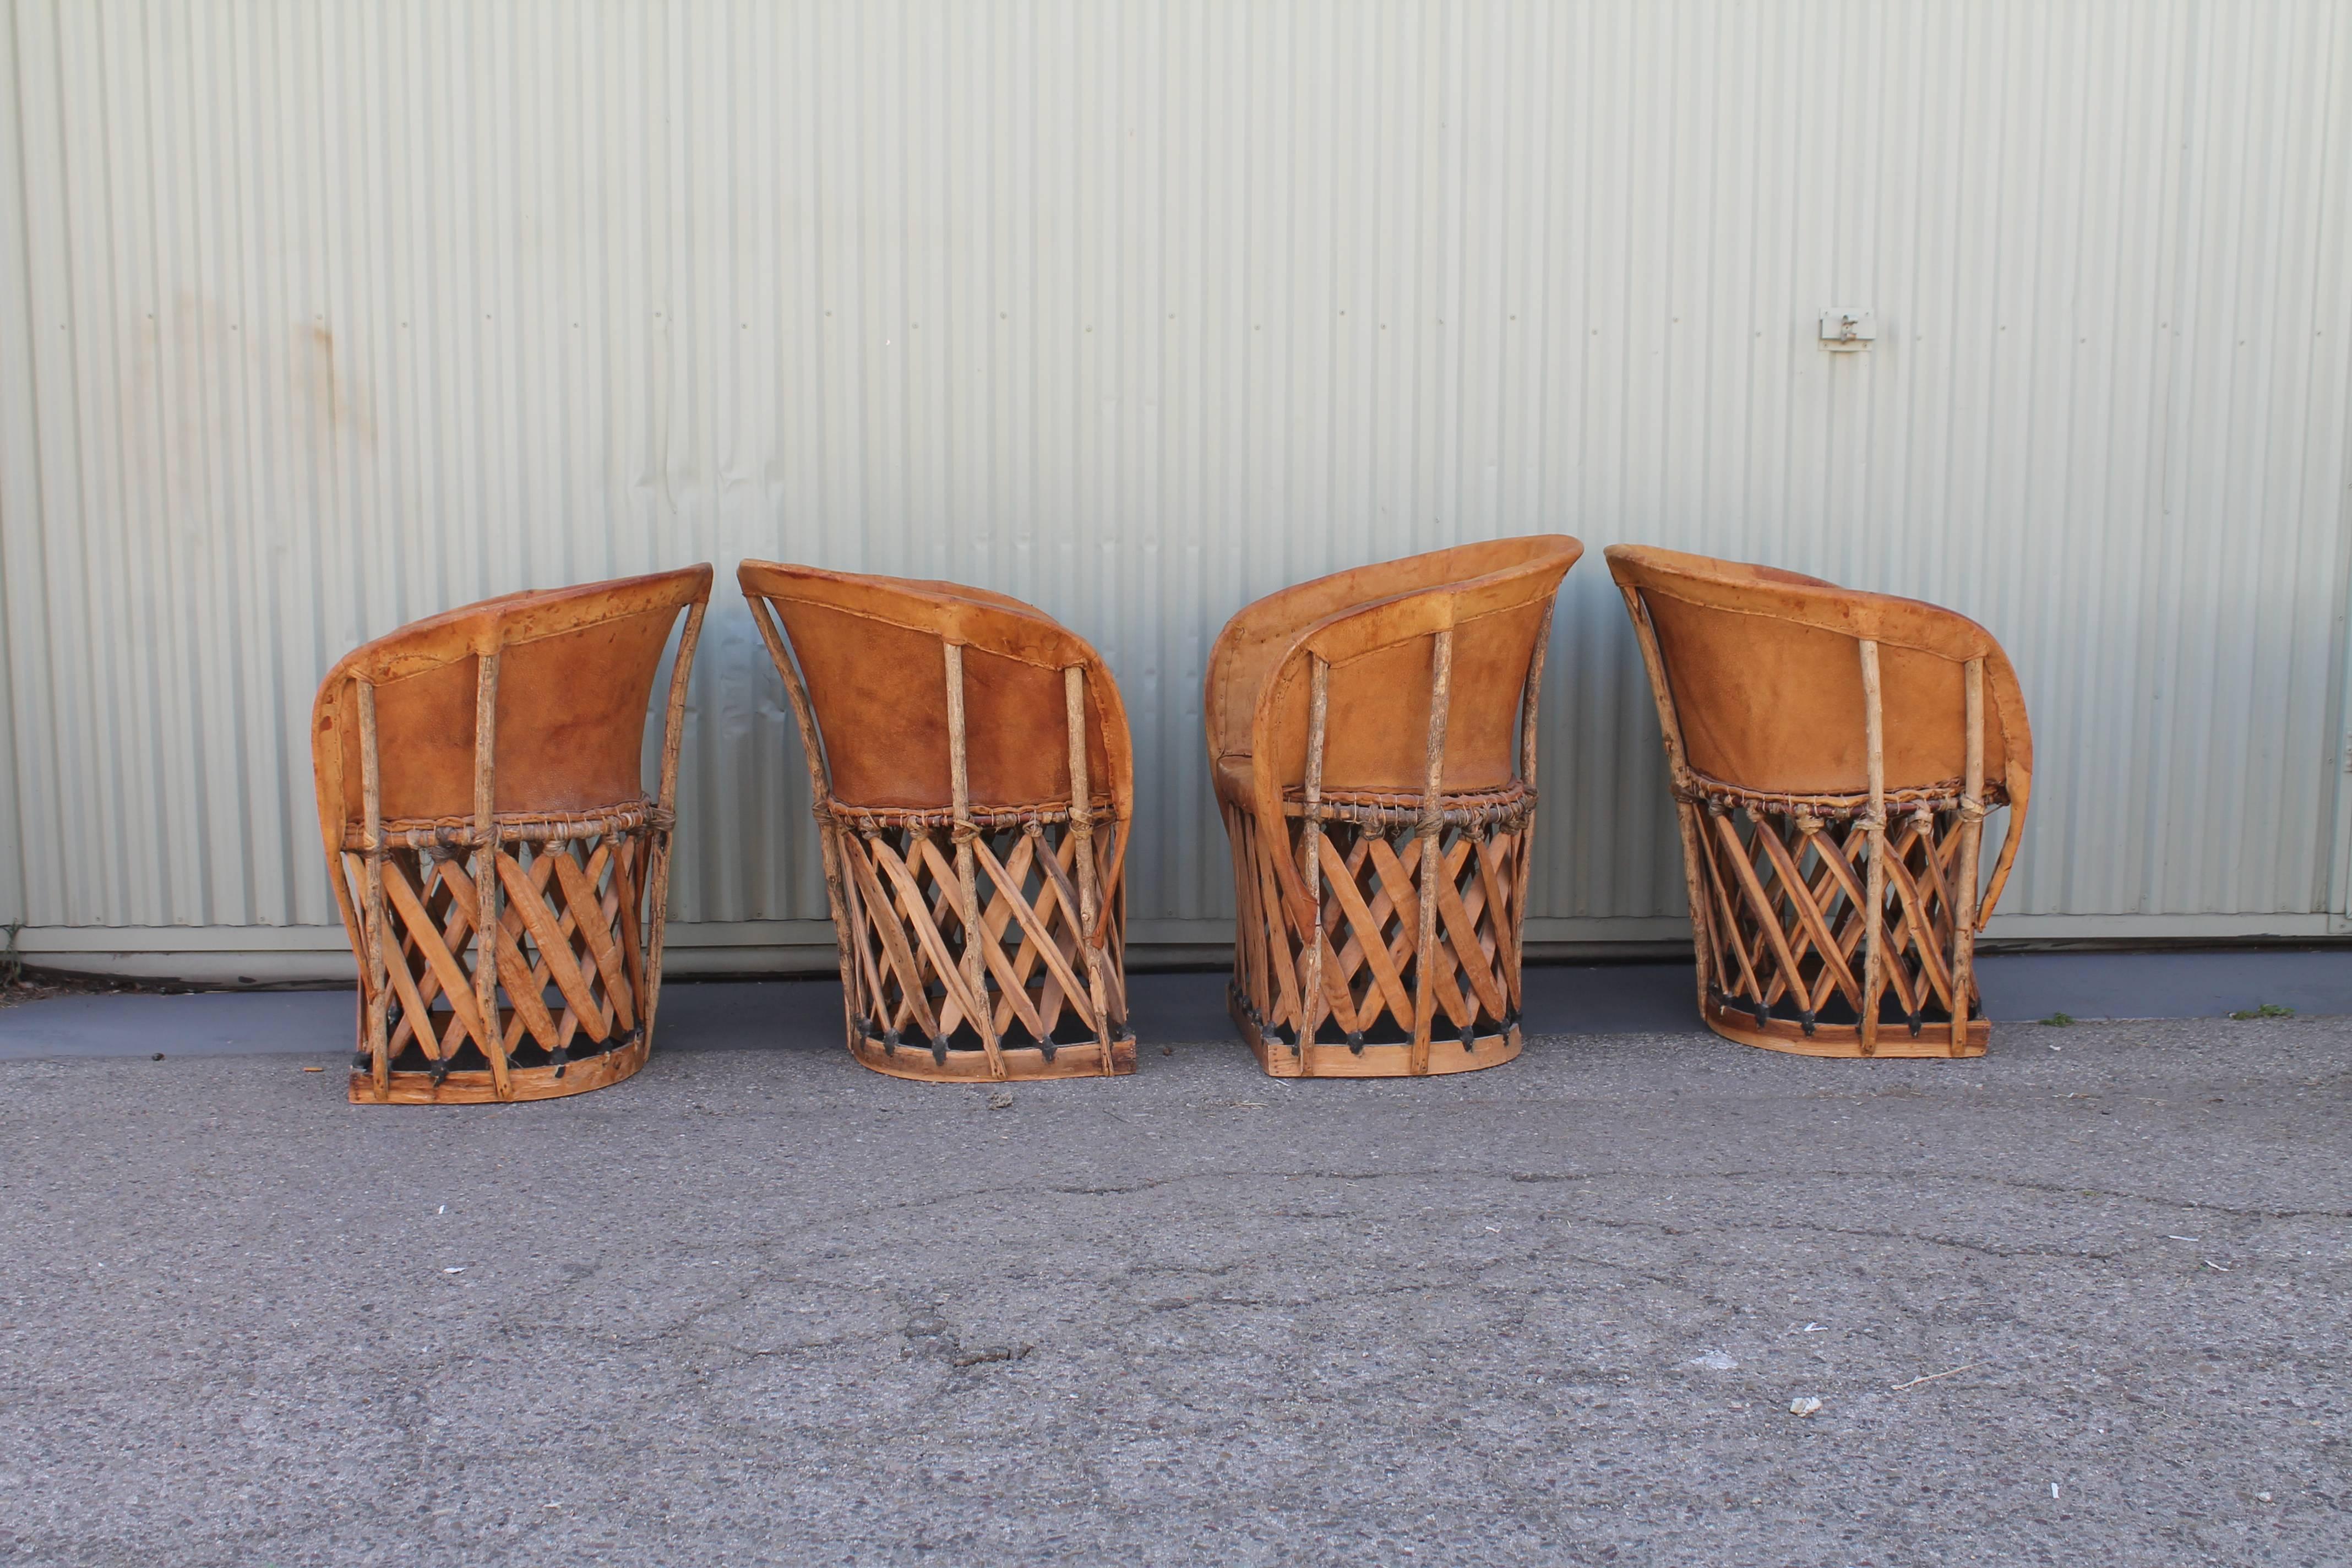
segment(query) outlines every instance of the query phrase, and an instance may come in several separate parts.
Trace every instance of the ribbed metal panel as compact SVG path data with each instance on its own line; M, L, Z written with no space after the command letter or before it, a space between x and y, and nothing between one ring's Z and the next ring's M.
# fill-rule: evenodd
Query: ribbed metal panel
M1209 640L1250 596L1343 564L1501 532L1564 529L1595 549L1564 595L1549 688L1538 940L1668 938L1685 930L1650 701L1597 547L1625 538L1776 563L1957 605L1998 632L2024 674L2040 749L2035 823L2000 931L2050 936L2325 931L2352 889L2344 616L2352 588L2352 16L2341 4L1556 5L1024 3L510 5L0 1L0 917L21 911L34 953L326 953L339 945L310 817L306 711L317 678L341 650L412 617L504 590L752 555L972 581L1033 599L1098 643L1125 687L1142 764L1132 911L1142 941L1217 941L1231 902L1201 751L1197 692ZM705 633L686 768L677 941L755 964L793 942L831 954L796 744L747 615L729 593ZM1814 323L1832 305L1876 312L1873 350L1824 353Z

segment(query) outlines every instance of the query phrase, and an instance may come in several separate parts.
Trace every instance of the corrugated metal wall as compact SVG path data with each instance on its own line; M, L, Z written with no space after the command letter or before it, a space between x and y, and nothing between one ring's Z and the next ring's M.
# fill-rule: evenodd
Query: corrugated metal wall
M303 721L316 679L338 652L410 617L499 591L752 554L970 580L1032 598L1099 643L1125 687L1144 766L1132 911L1140 941L1222 941L1228 868L1200 757L1197 688L1209 639L1246 598L1338 565L1500 532L1565 529L1595 549L1564 595L1552 667L1538 941L1685 935L1651 708L1597 547L1626 538L1760 560L1956 605L1996 629L2024 674L2040 745L2036 820L2000 932L2069 936L2344 931L2352 862L2344 712L2352 550L2352 15L2342 4L461 4L0 1L0 614L5 614L0 906L50 960L281 973L342 966L311 826ZM795 742L746 615L718 606L696 678L677 906L684 963L748 968L800 943L832 963ZM1875 310L1874 349L1823 353L1814 323L1832 305Z

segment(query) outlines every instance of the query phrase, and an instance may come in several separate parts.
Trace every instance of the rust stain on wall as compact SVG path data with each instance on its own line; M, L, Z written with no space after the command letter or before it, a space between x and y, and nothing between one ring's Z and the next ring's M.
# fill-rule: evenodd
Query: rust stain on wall
M331 328L322 319L306 324L294 335L292 374L298 393L317 412L331 446L348 437L363 444L372 442L375 431L363 388L355 386L342 363L343 358Z

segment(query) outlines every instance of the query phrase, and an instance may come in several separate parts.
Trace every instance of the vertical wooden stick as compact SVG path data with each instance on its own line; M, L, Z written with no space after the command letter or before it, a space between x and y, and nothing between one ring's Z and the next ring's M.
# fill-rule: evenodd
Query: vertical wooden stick
M389 1051L388 1036L389 982L385 952L383 818L374 688L371 681L355 681L362 757L366 863L366 936L369 995L366 1016L373 1091L379 1102L388 1100ZM418 1037L425 1037L425 1020L416 1021Z
M854 1051L858 1037L857 1019L861 1015L859 977L852 943L856 918L841 866L840 828L831 816L830 801L821 795L816 802L822 868L836 936L837 955L844 997L845 1036Z
M499 653L494 650L478 655L474 768L475 887L477 911L474 978L477 1005L482 1026L481 1047L490 1065L497 1098L510 1100L513 1092L497 1003L497 954L500 926L500 893L497 860L499 851L494 822L496 723Z
M1307 945L1301 996L1302 1020L1297 1020L1297 1041L1296 1048L1301 1077L1313 1076L1312 1048L1324 1003L1322 894L1319 853L1322 835L1321 795L1328 716L1329 662L1309 650L1310 708L1305 773L1302 831L1303 876L1312 917L1311 928L1304 935Z
M1965 769L1961 803L1958 907L1954 922L1952 963L1953 1000L1949 1055L1960 1056L1967 1037L1973 989L1973 950L1978 908L1979 842L1983 815L1984 752L1984 660L1967 660L1964 672L1966 735Z
M1093 939L1099 902L1094 821L1092 813L1085 709L1086 689L1083 666L1064 667L1066 724L1071 783L1070 828L1076 839L1077 884L1081 900L1079 942L1087 965L1091 1002L1095 1012L1102 1076L1113 1076L1115 1065L1101 952Z
M803 745L810 776L814 814L819 827L822 859L829 905L835 928L844 996L845 1031L853 1052L857 1043L858 977L851 946L852 910L842 868L837 826L833 815L827 763L804 684L766 600L753 595L751 605L756 624L772 659L784 683Z
M1881 933L1885 882L1885 778L1882 693L1878 644L1865 638L1858 644L1864 695L1866 753L1869 805L1865 826L1868 857L1864 934L1865 952L1863 1016L1858 1028L1862 1055L1875 1056L1880 1000L1885 959Z
M1547 600L1536 637L1528 676L1523 692L1520 744L1520 775L1531 796L1537 792L1540 698L1557 596ZM1517 876L1510 890L1517 910L1496 911L1498 918L1508 917L1512 991L1516 994L1523 973L1526 914L1530 903L1528 884L1533 872L1532 846L1536 813L1531 804L1520 825Z
M1553 617L1554 601L1547 601L1535 640L1529 669L1521 699L1520 773L1528 788L1532 791L1538 784L1539 703Z
M1688 778L1677 712L1654 626L1638 590L1626 585L1622 590L1657 708L1672 786L1676 795L1678 826L1683 846L1687 898L1694 931L1696 988L1702 1015L1706 1015L1714 977L1714 955L1709 910L1710 897L1704 879L1712 876L1712 857L1707 855L1696 806L1683 797Z
M663 754L658 789L657 820L651 834L652 863L647 882L649 942L646 966L648 993L640 1010L646 1047L650 1054L662 977L662 962L666 938L667 895L684 721L690 672L708 604L698 601L690 605L675 659L666 709Z
M1414 1016L1408 1068L1413 1077L1427 1074L1433 1010L1438 997L1430 973L1434 958L1439 874L1443 856L1440 805L1450 692L1453 635L1450 626L1433 635L1431 705L1427 742L1425 784L1419 833L1422 847L1419 928L1415 968Z
M985 938L979 916L975 866L970 842L977 830L970 818L965 689L961 644L943 640L950 752L955 863L960 885L963 934L961 966L972 1008L966 1017L982 1040L992 1079L1003 1080L1007 1075L988 1008L986 984L981 942Z
M1711 991L1716 988L1714 941L1711 928L1710 896L1703 879L1712 873L1712 860L1705 854L1699 807L1687 800L1675 801L1678 830L1683 847L1686 895L1694 934L1696 987L1702 1016L1707 1012Z
M1254 1018L1263 1019L1266 1015L1271 986L1265 935L1268 921L1259 903L1255 814L1227 805L1221 807L1226 824L1236 891L1236 936L1234 984L1239 1001Z

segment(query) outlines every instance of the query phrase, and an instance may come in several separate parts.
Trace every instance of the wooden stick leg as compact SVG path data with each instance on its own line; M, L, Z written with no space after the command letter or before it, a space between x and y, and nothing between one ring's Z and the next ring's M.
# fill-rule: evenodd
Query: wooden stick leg
M1886 963L1882 931L1885 893L1885 812L1882 693L1878 646L1874 641L1862 640L1859 645L1865 705L1866 762L1870 800L1868 816L1865 820L1867 865L1864 935L1865 948L1864 998L1859 1034L1863 1055L1874 1056L1877 1050L1880 1002Z
M851 916L842 874L836 826L829 819L820 822L820 846L829 908L836 939L837 959L844 997L845 1040L853 1051L857 1042L858 978L851 947Z
M964 931L960 962L971 1006L966 1010L968 1021L982 1041L992 1079L1005 1079L1006 1068L994 1030L981 944L986 938L979 912L975 864L971 843L977 830L970 816L968 752L962 646L954 641L943 642L950 756L955 871L961 900L961 921Z
M1702 883L1702 855L1698 807L1687 800L1676 801L1677 826L1682 845L1686 893L1694 937L1694 973L1697 1001L1702 1013L1706 1012L1715 977L1707 894Z
M1985 759L1984 705L1984 660L1969 660L1964 668L1965 737L1965 769L1959 815L1958 889L1952 942L1953 1000L1949 1049L1957 1057L1965 1044L1974 993L1973 951L1977 919Z
M390 1049L387 1037L390 990L387 961L404 963L405 957L396 952L387 955L383 866L384 860L381 794L381 769L373 684L361 680L356 690L362 760L362 783L366 863L365 922L367 954L367 1042L374 1097L381 1102L389 1098Z
M513 1090L502 1033L499 1026L497 960L500 900L497 866L497 837L494 814L497 701L499 654L493 649L478 656L474 768L475 836L473 871L478 913L474 935L473 975L477 1014L482 1026L477 1042L488 1062L499 1099L511 1099Z
M1108 1002L1103 972L1104 957L1094 937L1100 895L1087 742L1085 670L1081 665L1065 667L1066 722L1071 784L1069 827L1076 841L1077 889L1080 895L1078 941L1085 958L1104 1077L1115 1072Z
M859 999L864 938L856 930L856 902L852 881L845 872L840 825L834 818L827 760L805 686L768 602L756 595L748 595L757 629L784 684L800 736L811 781L814 808L818 821L829 904L835 926L843 979L846 1040L854 1054L861 1042L858 1022L864 1011ZM877 984L875 1004L877 1012L882 1005Z
M1426 746L1424 791L1419 834L1422 841L1421 882L1410 1070L1414 1077L1427 1074L1433 1011L1438 1004L1438 989L1430 972L1434 963L1439 863L1443 858L1441 798L1450 695L1453 633L1450 628L1438 631L1433 638L1431 715Z
M1323 832L1321 792L1328 721L1329 663L1310 651L1310 700L1304 808L1301 825L1303 879L1316 923L1302 935L1305 964L1300 990L1302 1016L1297 1022L1294 1049L1298 1058L1299 1077L1314 1076L1314 1044L1327 999L1324 995L1321 864L1320 853Z

